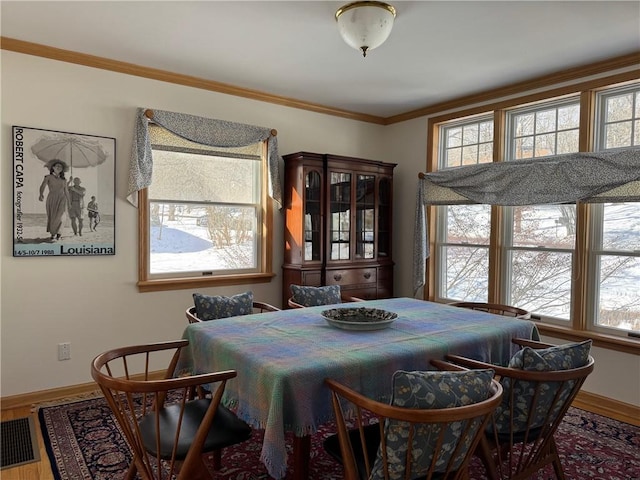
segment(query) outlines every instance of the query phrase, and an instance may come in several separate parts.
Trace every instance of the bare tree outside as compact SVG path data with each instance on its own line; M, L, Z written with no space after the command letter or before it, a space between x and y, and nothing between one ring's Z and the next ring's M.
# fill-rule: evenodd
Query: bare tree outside
M522 220L519 224L519 232L514 234L515 242L521 249L510 251L511 278L509 282L510 304L544 315L568 320L570 314L573 271L573 244L575 240L575 205L560 205L545 207L520 207ZM473 301L486 301L488 280L488 218L482 219L481 206L488 212L488 206L467 205L447 207L448 215L447 242L460 244L445 246L446 269L445 294L450 299ZM611 255L601 262L600 269L601 287L600 324L615 327L630 325L630 329L640 329L640 295L637 287L640 283L640 262L639 258ZM612 246L625 243L629 225L623 214L618 214L617 230L610 233L607 242ZM636 228L640 229L639 217ZM546 249L539 248L543 242Z

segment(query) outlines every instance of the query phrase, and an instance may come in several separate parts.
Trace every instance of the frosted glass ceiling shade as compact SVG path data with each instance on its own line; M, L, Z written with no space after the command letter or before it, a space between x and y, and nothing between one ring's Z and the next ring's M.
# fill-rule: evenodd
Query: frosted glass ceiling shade
M364 58L368 52L379 46L389 37L396 14L395 8L389 4L377 1L358 1L346 5L337 10L335 15L340 34L346 43L356 49L362 51Z

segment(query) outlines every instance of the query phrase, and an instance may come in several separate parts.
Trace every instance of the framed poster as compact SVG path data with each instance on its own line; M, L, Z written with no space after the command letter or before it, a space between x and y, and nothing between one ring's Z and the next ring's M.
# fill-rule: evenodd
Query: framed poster
M13 255L17 257L115 255L115 138L95 136L17 126L13 126L12 135L14 185L13 190Z

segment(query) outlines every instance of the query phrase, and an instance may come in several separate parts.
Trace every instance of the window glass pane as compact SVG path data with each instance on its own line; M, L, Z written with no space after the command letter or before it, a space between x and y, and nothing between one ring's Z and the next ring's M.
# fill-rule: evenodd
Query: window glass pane
M150 274L255 269L257 265L256 244L257 213L254 207L227 206L217 205L150 202Z
M488 295L488 247L489 243L491 210L489 205L457 205L438 208L441 215L446 215L446 230L444 234L447 245L442 247L443 259L440 295L449 299L471 301L487 301Z
M563 107L558 109L558 130L562 130L575 129L579 127L579 105L569 105L571 106Z
M445 168L460 166L462 162L462 148L454 148L446 151L446 159L444 167Z
M548 110L541 111L536 113L535 126L535 130L536 134L555 131L557 129L556 122L556 109Z
M488 297L488 247L444 246L442 250L443 268L443 297L454 300L477 301L486 302Z
M518 159L533 158L533 137L523 137L515 140L515 146L514 159Z
M451 243L488 245L490 234L490 207L487 205L458 205L445 207L447 216L446 242Z
M356 246L355 257L371 259L374 258L374 249L375 189L375 176L367 175L356 175L356 201L355 230Z
M640 203L630 203L615 204L609 203L604 205L603 223L603 250L612 250L633 251L640 252ZM640 282L637 289L640 291Z
M559 132L557 136L557 154L561 154L577 152L579 149L579 134L578 130Z
M597 325L635 331L640 332L640 280L640 257L610 256L599 256L599 303Z
M607 149L624 147L630 145L632 122L628 122L623 122L606 125L604 126L605 136L605 148Z
M493 143L488 143L486 144L480 144L478 147L478 163L489 163L493 161Z
M463 147L463 165L473 165L478 163L478 145L467 146Z
M350 258L351 198L351 174L345 173L331 172L330 177L330 209L331 213L330 228L331 241L330 254L330 260L341 260Z
M528 310L537 314L568 320L570 315L571 289L572 253L567 253L548 251L517 251L511 251L511 268L509 304Z
M628 92L627 94L612 96L607 99L607 104L605 116L605 121L606 123L622 121L623 120L629 120L632 118L633 110L633 94Z
M465 145L478 144L478 137L479 133L477 124L473 124L469 125L465 125L463 128L463 144Z
M321 232L321 179L320 174L316 171L311 171L306 174L305 179L305 207L304 220L305 224L304 228L305 242L304 256L305 260L320 260Z
M574 248L576 229L576 210L575 205L542 205L534 206L513 207L513 245L524 247L540 247L570 249Z
M479 141L484 143L489 142L493 142L493 121L487 121L479 123Z
M514 119L515 121L515 129L514 133L515 137L530 136L534 134L535 118L534 114L528 113L530 114L516 115Z
M446 144L448 148L458 147L462 145L462 127L456 127L454 128L450 128L446 130Z
M556 152L556 138L555 134L543 134L545 135L540 135L535 138L535 157L540 157L552 155Z

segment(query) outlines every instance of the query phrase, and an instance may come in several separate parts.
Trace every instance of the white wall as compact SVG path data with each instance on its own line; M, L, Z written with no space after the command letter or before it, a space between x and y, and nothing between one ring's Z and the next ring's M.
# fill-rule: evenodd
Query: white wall
M2 119L3 197L11 192L11 125L17 125L116 138L116 255L104 257L13 258L11 238L2 239L1 273L2 355L1 395L6 396L87 382L91 381L89 367L92 358L105 349L133 343L180 338L186 323L184 309L192 302L190 290L148 293L139 293L137 289L137 212L125 199L135 109L139 107L164 109L268 127L277 129L281 155L301 150L386 160L382 150L384 127L240 98L6 51L2 51ZM279 275L268 284L203 289L206 293L229 294L252 289L256 298L280 305L283 216L277 211L274 220L274 272ZM7 235L12 229L12 209L10 201L2 204L1 228ZM57 361L57 343L71 342L71 361Z
M164 109L262 126L277 129L281 155L301 150L367 158L397 163L394 179L394 228L395 296L412 296L413 229L417 173L425 169L426 147L426 119L417 119L385 127L255 101L1 50L1 62L2 168L0 172L0 245L1 397L90 382L90 360L103 350L127 344L180 338L186 324L184 310L191 302L191 290L145 293L137 291L137 211L125 201L125 194L135 109L141 107ZM12 189L10 136L12 125L65 131L116 138L116 255L108 257L12 258L12 241L8 235L12 228L12 205L6 199ZM595 349L597 370L588 380L585 390L640 406L640 357ZM279 305L281 297L282 233L282 215L277 211L274 216L274 271L277 275L271 283L202 290L211 294L231 294L251 288L257 298ZM67 361L57 361L57 343L70 342L72 358ZM621 367L636 375L624 382L617 381Z

